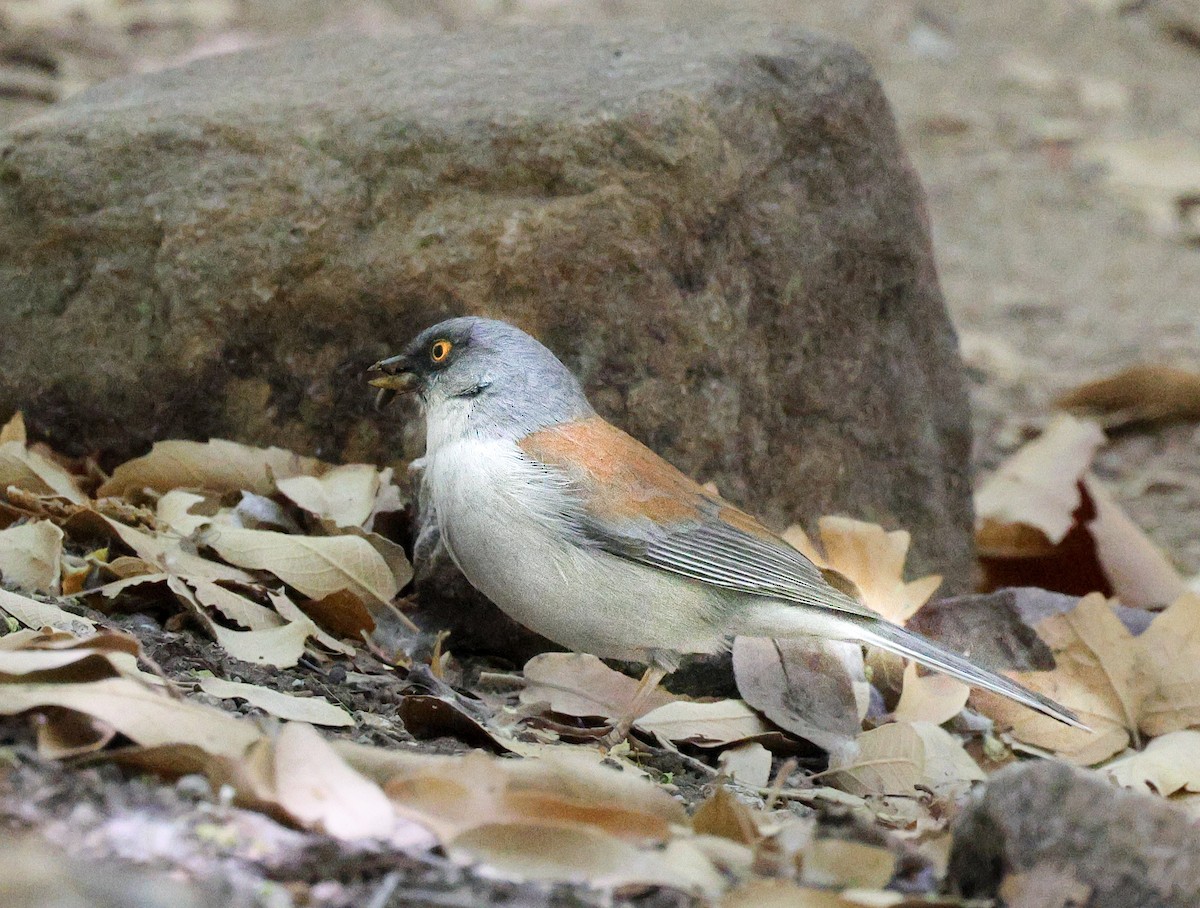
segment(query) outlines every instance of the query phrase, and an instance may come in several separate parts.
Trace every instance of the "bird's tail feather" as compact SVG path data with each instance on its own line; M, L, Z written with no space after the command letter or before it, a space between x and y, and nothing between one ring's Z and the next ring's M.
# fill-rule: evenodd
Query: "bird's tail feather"
M921 665L943 673L969 684L1002 695L1073 727L1090 730L1072 711L1050 699L1008 678L977 666L966 659L939 646L924 637L884 620L863 621L859 624L863 632L863 642L915 661Z

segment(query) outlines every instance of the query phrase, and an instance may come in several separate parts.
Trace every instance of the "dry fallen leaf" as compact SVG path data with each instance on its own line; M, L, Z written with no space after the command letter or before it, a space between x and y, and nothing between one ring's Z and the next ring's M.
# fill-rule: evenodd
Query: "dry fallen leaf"
M765 788L770 780L773 759L772 754L759 742L750 742L723 750L718 758L718 765L726 775L738 782L753 788Z
M957 795L973 783L986 777L966 752L959 741L940 727L926 723L906 723L894 722L865 732L858 738L859 752L853 759L831 760L829 772L834 783L847 792L861 796L878 795L902 795L914 793L919 785L944 795Z
M6 583L25 591L56 593L59 589L62 564L64 534L60 528L46 520L37 520L0 530L0 577Z
M672 702L657 708L638 719L634 724L637 729L678 743L683 742L704 746L717 746L754 740L772 734L773 730L757 713L741 700L728 699L708 703L684 701Z
M8 614L27 627L37 631L45 626L82 634L94 627L94 622L87 618L69 613L52 604L38 601L0 588L0 611Z
M861 715L865 713L869 694L864 673L861 646L814 638L807 640L774 640L763 638L737 637L733 647L733 666L738 690L746 701L777 725L829 752L842 751L851 745L861 728Z
M372 516L380 486L380 471L368 464L350 464L332 468L319 476L303 475L277 480L277 489L295 504L317 517L327 519L340 527L362 526Z
M24 446L27 442L26 428L23 413L18 410L0 429L0 445L13 442Z
M1152 740L1143 751L1119 758L1099 768L1099 771L1109 776L1122 786L1158 794L1165 798L1180 792L1200 792L1200 730L1178 730Z
M895 858L887 848L843 839L817 837L803 850L803 866L802 881L808 885L844 888L857 888L880 889L887 885L894 873Z
M263 495L274 493L276 480L302 475L321 475L330 465L278 448L257 448L221 439L214 439L206 443L178 440L156 442L148 454L120 465L109 480L97 490L97 497L118 496L148 488L158 492L166 492L175 488L204 489L219 492L247 491Z
M267 571L312 599L321 599L343 590L349 590L367 600L388 606L399 590L395 577L382 557L368 542L355 536L320 537L291 535L270 531L211 526L203 532L203 543L215 550L224 560L241 567Z
M628 716L638 685L638 681L610 668L594 655L576 653L545 653L532 657L523 669L527 684L520 694L520 703L527 705L546 703L553 712L578 717L597 717L612 721ZM638 717L677 699L660 687L645 695Z
M355 723L349 713L322 697L297 697L254 684L230 681L214 677L199 680L200 689L212 696L225 699L238 698L281 719L331 727L352 727Z
M87 715L104 723L138 744L149 747L171 744L189 744L203 749L206 753L239 759L261 735L250 723L241 721L217 709L174 699L142 683L123 677L114 677L87 683L51 683L5 684L0 702L0 713L11 715L31 710L58 707Z
M925 603L941 583L941 577L931 575L908 583L903 580L904 564L911 541L910 533L902 530L888 532L878 525L842 517L828 516L820 519L818 524L824 556L820 555L800 526L794 526L785 531L784 538L821 568L830 569L851 582L864 603L873 610L896 623L903 624ZM836 584L836 577L826 577Z
M1098 592L1116 595L1126 606L1147 607L1171 601L1184 590L1184 581L1163 555L1134 524L1087 469L1104 437L1098 426L1063 415L1055 418L1039 438L1023 447L985 481L976 496L976 542L986 577L985 590L1021 586L1035 586L1077 595Z
M0 442L0 492L12 486L34 493L59 496L74 504L83 504L88 500L69 472L34 449L26 447L21 441Z
M377 785L348 766L321 736L305 724L293 723L284 726L273 743L275 798L285 811L304 826L319 829L339 839L388 838L394 834L400 821L389 799Z
M1083 766L1099 762L1121 751L1142 732L1155 737L1200 724L1200 595L1186 594L1152 620L1145 631L1135 638L1098 593L1082 599L1073 611L1045 619L1037 625L1037 632L1055 652L1057 666L1053 671L1025 673L1017 676L1023 683L1074 708L1095 733L1071 729L981 691L975 694L977 704L990 716L1008 727L1016 739L1054 752Z
M166 578L167 584L177 597L200 621L229 655L246 662L283 668L295 666L304 652L305 644L316 627L310 620L294 621L260 630L236 631L225 628L211 619L186 580L173 575Z
M894 718L899 722L923 722L940 725L957 715L965 706L972 690L968 685L939 673L920 674L916 663L909 662L905 669L900 699L894 711Z
M1016 675L1022 683L1074 709L1091 730L1074 729L983 690L974 693L976 706L1003 726L1010 726L1012 735L1021 741L1051 750L1068 760L1085 766L1099 762L1126 748L1137 728L1137 712L1146 695L1147 679L1139 668L1135 640L1099 593L1082 598L1073 611L1044 620L1037 625L1037 631L1054 652L1057 665L1053 671Z
M1082 416L1096 419L1110 429L1136 424L1151 424L1182 420L1200 420L1200 373L1161 365L1143 365L1130 368L1109 377L1083 384L1060 396L1056 401L1056 406Z

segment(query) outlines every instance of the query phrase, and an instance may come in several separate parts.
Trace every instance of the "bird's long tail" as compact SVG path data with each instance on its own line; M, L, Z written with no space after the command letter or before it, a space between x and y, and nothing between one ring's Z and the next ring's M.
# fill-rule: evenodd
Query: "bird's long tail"
M943 673L973 686L982 688L1006 697L1073 727L1090 730L1072 711L1052 700L1010 679L985 669L915 633L882 619L858 619L853 622L861 629L863 642L915 661L921 665Z

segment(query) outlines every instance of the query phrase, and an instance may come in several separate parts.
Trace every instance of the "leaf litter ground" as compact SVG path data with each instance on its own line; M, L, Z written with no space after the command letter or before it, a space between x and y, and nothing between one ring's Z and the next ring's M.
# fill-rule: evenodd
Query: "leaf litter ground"
M636 683L591 655L560 653L537 655L520 671L454 656L452 640L416 631L396 603L412 572L402 546L385 532L406 504L389 471L361 465L335 467L283 451L224 443L166 442L105 478L91 463L69 462L26 440L19 416L0 433L0 570L9 589L0 590L0 685L7 761L0 816L75 853L172 867L221 904L375 905L502 898L521 904L577 903L580 897L651 904L782 899L795 904L928 904L946 865L950 823L970 790L1021 751L1096 765L1119 784L1168 796L1188 810L1200 781L1186 755L1200 714L1192 699L1197 599L1086 470L1103 438L1093 426L1065 417L1001 468L979 493L980 541L991 576L1020 577L1086 551L1093 574L1072 580L1102 591L1043 615L1011 610L1011 620L1058 658L1055 668L1019 677L1080 711L1098 732L1085 736L884 655L841 644L735 640L732 665L740 698L690 698L661 691L644 701L629 741L610 747L603 732L632 707ZM937 588L938 578L904 579L909 534L841 518L824 518L817 544L795 528L787 536L836 583L894 621L915 619ZM1158 668L1153 677L1129 671L1143 649ZM1105 593L1144 609L1120 608Z

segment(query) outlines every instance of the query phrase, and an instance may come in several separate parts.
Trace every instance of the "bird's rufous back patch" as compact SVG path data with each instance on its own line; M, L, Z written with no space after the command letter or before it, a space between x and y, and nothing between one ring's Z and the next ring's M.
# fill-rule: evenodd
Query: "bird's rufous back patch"
M648 519L663 525L716 518L755 535L774 536L755 519L721 500L640 442L596 415L586 419L547 428L528 435L517 444L525 453L539 462L558 467L568 474L587 498L586 509L598 517L612 519Z

